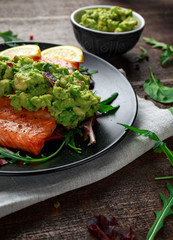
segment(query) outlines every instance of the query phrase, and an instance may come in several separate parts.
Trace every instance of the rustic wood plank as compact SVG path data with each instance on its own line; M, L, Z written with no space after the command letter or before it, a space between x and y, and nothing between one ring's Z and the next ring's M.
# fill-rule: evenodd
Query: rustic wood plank
M5 217L0 220L0 239L65 239L95 239L88 231L86 227L87 220L97 214L112 215L116 216L122 229L132 225L138 239L146 239L147 232L153 223L155 218L153 210L161 210L162 204L159 193L169 196L166 186L166 181L154 181L155 176L172 175L172 169L163 154L156 154L151 150L127 166L103 180L85 187L67 193L34 205ZM42 0L32 1L14 0L16 1L1 0L0 21L1 32L11 29L26 41L32 33L35 41L53 42L59 44L68 44L79 46L73 34L69 16L73 10L79 7L96 4L103 4L114 5L116 1L110 0L105 1L101 0L66 1ZM149 76L148 67L151 67L156 76L167 86L172 86L173 80L173 66L164 68L160 65L159 58L162 50L153 49L150 45L146 44L142 38L131 51L116 59L110 61L116 68L122 68L126 71L128 79L139 96L147 97L143 90L143 83ZM153 1L149 0L143 1L136 0L132 1L123 1L118 0L115 4L125 7L130 8L141 13L144 17L146 21L146 26L142 36L150 37L154 37L156 40L172 44L173 33L172 32L173 20L172 16L173 12L173 2L170 0L163 0ZM157 240L169 240L173 239L173 217L167 218L163 228L157 236ZM139 45L144 47L148 50L149 61L140 62L138 69L133 60L140 55ZM153 102L161 108L167 108L173 104L165 105ZM167 140L169 147L172 147L173 137ZM57 208L53 205L61 205ZM169 183L173 184L172 179Z

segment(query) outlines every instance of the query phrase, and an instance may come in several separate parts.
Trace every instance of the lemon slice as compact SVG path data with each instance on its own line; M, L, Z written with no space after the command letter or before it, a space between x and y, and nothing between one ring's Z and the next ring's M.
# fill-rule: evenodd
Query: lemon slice
M56 46L54 47L53 47L46 49L41 52L42 57L53 59L64 60L68 61L75 62L83 63L84 61L84 56L82 50L76 47L72 46Z
M39 46L37 45L20 45L22 46L18 46L6 49L6 50L0 52L0 56L4 56L13 57L17 55L18 56L36 57L41 57L41 50Z

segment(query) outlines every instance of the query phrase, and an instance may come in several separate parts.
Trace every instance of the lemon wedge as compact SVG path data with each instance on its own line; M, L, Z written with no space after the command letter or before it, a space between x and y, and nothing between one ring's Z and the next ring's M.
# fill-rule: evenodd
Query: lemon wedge
M82 63L84 62L84 56L82 50L74 46L67 46L63 45L65 46L57 46L46 49L41 52L42 57L53 59L62 60L73 62L77 62Z
M0 52L0 56L4 56L13 57L17 55L18 56L36 57L40 58L41 56L41 50L39 46L38 45L34 45L30 44L31 45L23 45L10 48L9 48L5 50Z

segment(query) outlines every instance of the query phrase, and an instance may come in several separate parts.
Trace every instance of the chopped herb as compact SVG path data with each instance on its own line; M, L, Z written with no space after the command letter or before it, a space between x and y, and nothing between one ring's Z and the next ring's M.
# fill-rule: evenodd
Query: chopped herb
M45 72L50 72L51 69L54 68L52 64L50 63L46 63L43 68Z
M92 79L93 75L94 74L98 73L98 70L94 70L88 71L88 68L83 68L83 67L81 64L79 67L79 71L84 74L89 75Z
M173 166L173 151L172 151L167 147L166 143L165 143L159 139L159 137L153 132L152 131L139 129L132 126L127 126L129 125L118 123L121 125L125 127L125 128L135 132L139 134L139 136L144 135L142 136L148 137L153 140L157 142L156 143L153 148L154 150L154 152L160 153L164 152L167 157L167 159L168 159L171 166Z
M156 101L163 103L172 103L173 101L173 87L169 87L163 86L159 79L155 79L154 75L151 69L152 68L149 68L149 72L150 72L151 79L146 79L145 83L144 84L144 90L150 97Z
M173 54L173 46L166 44L165 43L156 41L154 38L148 38L144 37L143 39L148 43L152 45L153 48L159 48L163 50L164 51L160 56L160 61L162 66L166 64L166 63L169 64L173 64L173 58L172 60Z
M165 218L170 215L173 214L173 209L172 211L173 203L173 188L171 184L169 183L167 183L167 187L169 191L170 194L170 198L167 199L163 194L160 194L160 198L162 199L163 203L163 209L160 211L154 211L156 218L154 223L150 229L147 236L146 240L154 240L155 237L158 232L163 226Z

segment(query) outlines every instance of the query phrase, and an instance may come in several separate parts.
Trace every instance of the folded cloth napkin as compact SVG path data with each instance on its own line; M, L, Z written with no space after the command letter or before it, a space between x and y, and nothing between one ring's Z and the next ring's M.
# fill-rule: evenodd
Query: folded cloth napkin
M36 203L61 194L90 184L100 180L110 175L131 162L153 147L155 143L154 141L142 136L136 136L130 131L121 142L103 155L94 160L82 165L69 169L57 172L31 176L0 176L0 217L4 216ZM173 135L173 116L169 110L165 109L160 109L151 102L138 97L138 113L134 125L135 126L141 129L145 129L153 131L158 135L161 140L163 140Z

